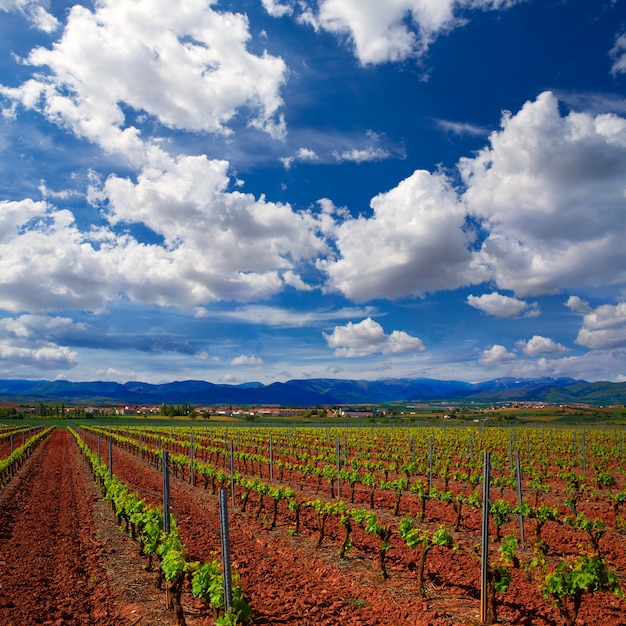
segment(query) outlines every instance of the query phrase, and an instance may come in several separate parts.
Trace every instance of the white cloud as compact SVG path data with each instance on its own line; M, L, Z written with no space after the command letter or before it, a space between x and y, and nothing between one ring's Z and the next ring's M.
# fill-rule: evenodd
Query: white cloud
M592 309L587 301L583 300L577 296L570 296L566 302L566 306L573 312L582 314L591 313Z
M444 120L435 120L437 125L443 130L448 133L460 136L464 136L481 137L486 136L490 133L487 128L470 123L456 122Z
M391 3L378 0L320 0L313 2L309 0L298 3L301 11L298 21L311 25L317 30L323 29L342 38L347 35L354 48L355 55L363 65L402 60L423 55L437 36L465 23L465 19L458 17L457 13L469 9L492 10L505 9L515 4L517 0L395 0Z
M318 256L326 251L326 246L316 233L319 226L314 216L308 212L295 213L289 205L268 202L240 192L228 192L227 162L211 161L204 157L185 156L174 160L163 157L159 163L142 171L136 182L112 176L106 181L104 191L110 203L109 219L113 222L142 223L165 238L166 246L162 248L132 246L134 253L121 261L132 293L159 290L159 282L172 291L172 298L181 298L189 305L220 299L244 300L264 298L283 289L284 283L279 273L293 269L297 262ZM293 283L294 274L287 274L287 280Z
M285 169L289 169L295 161L309 161L311 162L320 160L318 155L313 149L301 147L294 156L287 157L283 157L279 159L282 162Z
M515 354L507 351L505 347L501 345L496 344L483 351L479 361L483 365L489 367L515 360L517 358Z
M83 326L66 317L51 317L32 315L23 315L17 318L6 318L0 319L0 369L11 364L17 367L29 367L39 370L68 369L78 366L78 354L66 347L58 344L58 340L69 333L76 332L82 332Z
M37 369L49 370L64 369L70 369L76 367L78 363L77 353L66 348L51 344L34 347L24 347L12 345L11 343L0 341L0 363L3 362L8 365L17 366L28 366Z
M534 335L529 341L520 341L516 342L516 346L527 356L534 357L545 355L561 355L569 351L567 348L561 344L550 339L539 335Z
M263 8L273 17L277 17L277 18L293 14L293 6L288 2L284 3L279 0L262 0Z
M377 196L370 203L374 213L372 217L347 220L336 228L335 235L340 258L320 261L318 266L329 274L329 288L342 292L347 297L360 302L382 296L391 299L409 295L421 296L428 292L451 289L485 280L487 274L476 270L472 264L472 255L469 249L474 237L465 227L465 208L444 176L418 170L392 190Z
M300 160L318 160L319 158L315 151L311 149L307 148L300 148L297 153L297 158Z
M624 216L624 191L626 187L626 119L610 114L593 116L583 113L571 113L564 117L560 115L556 98L546 91L533 102L527 102L517 115L504 114L501 131L490 135L491 146L485 148L474 158L460 159L459 168L467 188L463 198L472 214L483 220L488 233L480 254L485 270L492 272L499 287L512 290L519 296L544 294L574 287L624 284L626 280L626 248L622 245L626 232Z
M133 181L112 176L90 198L106 203L102 213L114 225L142 223L164 239L163 245L141 243L129 235L117 235L108 228L80 231L70 211L56 209L47 203L30 201L0 203L0 222L0 307L10 311L78 309L101 311L123 294L134 301L191 308L218 300L247 301L263 299L283 290L286 284L301 289L309 288L298 277L297 266L326 252L326 244L317 234L322 225L311 212L295 213L289 205L273 203L239 192L228 192L227 163L200 157L182 157L173 160L157 150L158 158Z
M322 333L329 347L335 349L334 356L348 358L369 356L376 353L393 354L421 352L425 349L423 343L419 338L410 336L406 332L395 330L389 335L385 335L382 326L369 317L356 324L350 322L345 326L336 326L332 334Z
M113 244L112 234L96 230L82 234L77 228L72 214L66 210L56 210L45 203L25 200L21 202L2 202L0 214L0 264L3 269L0 275L0 308L10 311L39 311L83 308L92 311L102 309L111 296L111 286L116 276L117 254L112 254L112 247L124 248L124 244Z
M301 276L288 269L282 276L283 281L285 285L288 285L299 291L313 291L314 287L306 283L302 280Z
M255 356L240 355L230 361L230 365L235 366L257 366L264 364L263 359Z
M245 323L261 324L273 327L294 327L317 326L325 324L330 320L340 320L353 318L356 316L373 315L377 312L371 307L350 307L334 310L317 309L310 311L288 309L263 305L247 305L228 312L212 313L204 309L203 317L210 317L210 316L239 321Z
M19 12L27 18L35 28L47 33L53 33L59 26L58 20L53 15L48 12L50 2L47 0L0 0L0 10L7 12Z
M621 302L616 305L602 305L585 313L583 320L583 325L579 332L575 342L580 345L590 349L602 349L626 346L626 302Z
M122 3L104 0L96 5L95 12L76 4L70 11L62 37L51 49L35 48L24 62L40 69L38 74L18 88L0 87L0 93L28 108L38 109L50 119L112 152L121 152L134 162L142 158L143 146L137 129L128 124L122 105L152 116L165 127L192 131L229 133L228 124L239 109L251 110L250 125L260 128L279 138L285 133L284 121L278 112L282 104L279 90L285 79L285 65L283 61L266 53L257 56L248 52L246 45L250 37L247 18L241 14L213 11L205 0L189 0L174 11L166 0L140 0Z
M333 154L334 158L339 162L346 162L344 161L359 163L381 161L391 157L391 153L381 148L370 147L363 149L353 149L340 152L334 151Z
M539 305L536 303L529 304L519 299L506 296L494 292L490 294L484 294L480 296L469 295L466 302L471 306L487 314L500 318L536 317L540 314Z
M626 73L626 33L622 33L616 37L615 43L610 52L610 56L613 62L611 69L611 73L614 75Z
M71 318L67 317L35 315L26 314L15 318L8 318L0 319L0 332L4 331L9 336L13 338L26 339L40 339L54 341L58 336L77 331L84 332L85 328L84 324L75 322Z

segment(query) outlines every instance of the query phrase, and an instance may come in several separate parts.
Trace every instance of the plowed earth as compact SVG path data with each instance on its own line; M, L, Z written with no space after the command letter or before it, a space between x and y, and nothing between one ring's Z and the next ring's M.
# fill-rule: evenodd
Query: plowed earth
M60 626L127 624L171 625L175 623L164 607L164 598L156 591L153 579L143 571L135 544L119 531L109 508L101 500L86 463L71 435L66 430L55 430L38 447L22 469L0 493L0 623L4 626L28 626L38 624Z
M154 590L154 579L141 568L146 561L138 556L136 546L117 528L115 517L96 490L87 466L69 432L57 430L42 443L18 475L0 494L0 624L8 626L28 625L128 624L173 625L173 617L164 611L164 597ZM354 547L342 562L336 553L342 537L341 528L329 524L322 548L316 549L315 521L311 511L303 512L301 535L292 537L293 515L282 502L276 528L270 529L271 508L269 498L263 504L251 499L245 512L237 502L229 514L231 553L246 596L254 611L254 624L278 624L300 626L375 626L477 624L479 615L478 561L470 555L433 547L428 559L426 597L420 597L415 588L416 554L396 541L389 552L389 581L381 580L376 563L376 542L355 528ZM207 560L218 553L220 545L217 495L172 478L170 486L172 510L191 559ZM559 615L522 574L516 571L512 591L500 600L501 623L551 626L563 623ZM114 446L113 472L147 500L159 504L162 491L162 475L153 467ZM577 624L617 626L626 624L626 603L610 595L599 594L584 600ZM183 602L188 626L210 626L214 622L206 609L186 592ZM613 562L623 574L624 554L619 545L605 544ZM433 519L445 518L445 512L431 509ZM544 533L557 532L557 527L545 527Z

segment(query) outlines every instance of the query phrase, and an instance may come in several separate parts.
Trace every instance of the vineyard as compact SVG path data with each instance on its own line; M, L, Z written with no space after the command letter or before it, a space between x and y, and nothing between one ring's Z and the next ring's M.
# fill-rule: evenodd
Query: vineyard
M457 427L439 428L345 427L192 427L84 427L70 431L110 509L111 520L136 541L143 563L161 589L174 624L481 624L624 624L626 620L626 504L626 466L623 461L623 430L614 429ZM232 598L225 598L218 497L228 498ZM169 505L163 509L164 458L167 462ZM32 437L14 432L12 445L25 447ZM6 453L6 433L0 432L0 453Z

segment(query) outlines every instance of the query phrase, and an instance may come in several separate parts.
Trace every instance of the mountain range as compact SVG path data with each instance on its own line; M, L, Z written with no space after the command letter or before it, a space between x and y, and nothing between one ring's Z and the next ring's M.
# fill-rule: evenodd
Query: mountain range
M266 385L256 382L237 385L219 384L198 380L178 381L162 384L152 384L141 382L81 382L33 380L0 380L0 401L21 403L36 402L50 403L97 404L154 405L158 404L231 405L245 406L256 405L296 406L379 404L398 402L422 403L439 401L476 402L532 401L559 404L583 403L593 405L626 404L626 383L590 382L568 378L549 378L527 379L501 378L479 383L437 380L425 378L409 379L383 379L374 381L325 378L276 382Z

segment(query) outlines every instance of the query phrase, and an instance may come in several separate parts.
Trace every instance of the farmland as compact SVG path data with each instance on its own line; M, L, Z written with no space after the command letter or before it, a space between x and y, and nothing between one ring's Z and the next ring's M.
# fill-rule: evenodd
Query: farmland
M109 526L120 526L136 537L145 556L137 558L148 564L148 520L162 528L163 454L167 450L170 476L170 506L177 545L159 549L157 536L151 559L155 573L160 570L169 603L177 594L181 602L161 618L192 624L228 623L218 600L202 592L199 575L221 559L218 495L222 488L228 494L231 556L236 591L252 609L254 624L478 624L481 620L481 537L485 452L490 454L487 619L510 624L624 624L626 605L619 588L626 588L626 504L626 467L623 462L624 430L617 426L589 428L573 427L417 426L248 426L197 423L192 426L169 424L125 426L94 425L49 433L2 492L11 488L24 472L35 472L44 452L62 437L65 465L75 464L72 475L89 477L88 466L102 490L94 499L109 502ZM98 608L93 623L115 623L111 609ZM18 509L27 510L30 488L24 480ZM19 558L25 543L3 551L3 559ZM97 568L103 554L83 558ZM74 496L75 502L90 496Z

